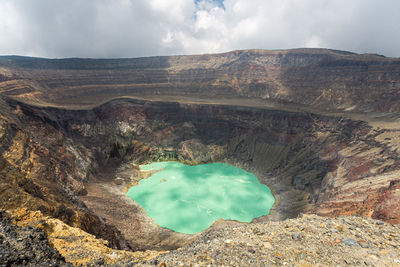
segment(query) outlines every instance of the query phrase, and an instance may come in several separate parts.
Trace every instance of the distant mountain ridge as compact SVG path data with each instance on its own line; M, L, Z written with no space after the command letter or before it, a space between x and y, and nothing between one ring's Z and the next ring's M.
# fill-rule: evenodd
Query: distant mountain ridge
M149 99L156 97L161 100L180 101L185 97L189 101L197 101L222 103L232 99L237 102L246 101L286 104L304 106L314 110L334 110L343 112L349 110L360 112L400 112L399 94L400 86L400 59L368 54L356 54L349 52L324 49L295 49L291 50L245 50L216 54L136 58L128 59L50 59L9 56L0 56L0 68L1 94L33 104L75 106L97 105L118 97L128 97Z

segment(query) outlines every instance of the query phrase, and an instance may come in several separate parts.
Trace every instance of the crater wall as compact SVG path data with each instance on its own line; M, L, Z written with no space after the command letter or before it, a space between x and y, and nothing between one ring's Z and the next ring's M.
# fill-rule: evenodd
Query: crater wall
M110 245L118 248L149 249L140 242L149 242L137 234L148 230L149 239L153 232L147 229L144 221L137 220L137 232L125 233L126 229L114 225L112 220L106 219L92 206L82 200L91 189L90 185L113 182L120 166L127 163L139 164L153 160L177 160L192 164L218 161L236 165L256 174L260 181L270 187L277 199L277 203L268 217L256 220L274 220L295 217L300 213L314 213L327 216L354 214L381 219L396 223L399 219L398 207L390 205L398 200L397 194L399 161L398 155L382 136L396 131L375 129L366 123L337 116L326 116L303 112L292 112L257 108L200 104L185 104L124 99L113 101L92 109L78 110L31 106L14 100L3 101L2 134L2 190L0 195L4 208L10 209L22 206L59 218L70 225L75 226L110 241ZM171 233L164 233L148 244L170 243ZM176 248L187 242L187 237L175 237L170 248ZM122 177L124 186L132 182L132 176Z
M359 55L347 52L324 49L295 49L293 50L246 50L210 55L158 57L127 59L48 59L17 57L0 57L0 65L7 75L0 79L2 94L27 102L37 104L70 107L83 107L96 105L117 97L128 96L152 99L182 101L199 101L215 103L236 103L251 105L285 105L290 104L291 108L311 107L315 110L334 111L379 112L399 112L400 59L368 54Z

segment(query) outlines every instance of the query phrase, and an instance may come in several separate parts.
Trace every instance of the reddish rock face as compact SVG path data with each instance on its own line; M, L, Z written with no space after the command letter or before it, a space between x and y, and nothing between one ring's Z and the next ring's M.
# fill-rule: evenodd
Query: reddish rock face
M381 197L382 198L380 202L377 206L372 216L374 218L384 220L394 224L399 224L400 222L400 180L396 180L391 182L387 190Z
M145 58L140 59L96 60L77 59L55 60L20 58L0 58L0 184L1 207L12 209L24 205L31 209L41 211L110 241L110 246L140 249L154 244L169 235L176 240L185 240L144 224L139 211L131 215L137 229L128 233L117 227L119 214L104 220L105 213L100 206L101 199L90 190L102 184L114 179L119 166L127 162L139 163L151 160L179 160L194 164L212 161L222 161L237 165L255 173L280 198L269 219L279 219L297 216L301 211L328 216L356 214L399 224L400 129L396 120L398 113L388 114L379 112L398 112L397 92L400 88L400 60L370 55L360 55L328 50L293 50L289 51L240 51L217 55ZM119 177L117 186L124 186L130 181ZM87 192L91 202L81 202ZM135 240L135 236L147 236L145 241ZM115 202L110 207L119 207Z

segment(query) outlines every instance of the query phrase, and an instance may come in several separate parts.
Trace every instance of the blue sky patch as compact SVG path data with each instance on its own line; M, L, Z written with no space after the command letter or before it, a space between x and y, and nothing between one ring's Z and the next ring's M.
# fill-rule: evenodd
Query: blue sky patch
M215 6L217 6L221 8L224 8L224 0L194 0L194 1L197 5L200 2L209 2L215 4Z

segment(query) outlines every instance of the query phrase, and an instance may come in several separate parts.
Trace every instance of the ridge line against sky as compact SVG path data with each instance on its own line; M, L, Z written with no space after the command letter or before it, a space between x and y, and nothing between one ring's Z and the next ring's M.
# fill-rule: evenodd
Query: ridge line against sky
M0 0L0 55L20 55L55 58L75 57L98 58L116 58L167 55L214 53L243 49L285 49L307 47L338 49L360 53L376 53L394 57L400 57L400 1L396 0L204 0Z

